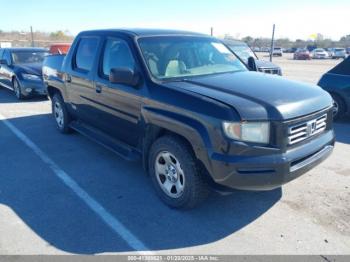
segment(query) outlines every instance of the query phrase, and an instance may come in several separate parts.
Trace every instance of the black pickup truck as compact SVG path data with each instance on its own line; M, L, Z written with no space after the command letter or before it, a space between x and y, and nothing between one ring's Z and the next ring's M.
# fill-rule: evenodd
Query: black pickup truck
M252 72L257 66L248 67L218 39L205 35L189 32L165 30L118 29L82 32L78 35L67 55L54 55L46 58L43 67L43 75L48 94L52 101L53 116L61 133L76 130L129 160L141 159L145 169L150 176L156 190L162 200L171 207L182 208L192 208L207 196L210 187L224 193L233 189L256 190L272 190L298 177L317 165L331 154L335 140L332 125L333 102L331 96L317 86L290 81L281 77Z

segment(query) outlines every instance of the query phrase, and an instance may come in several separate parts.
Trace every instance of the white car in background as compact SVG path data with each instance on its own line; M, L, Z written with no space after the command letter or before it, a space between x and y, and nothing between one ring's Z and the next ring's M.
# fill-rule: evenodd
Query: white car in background
M332 57L334 52L334 48L327 48L325 49L329 56L330 57Z
M275 47L273 50L272 55L275 56L282 56L283 55L283 51L281 47Z
M333 59L343 58L344 60L347 56L347 53L345 48L334 48L332 56Z
M315 59L325 59L329 58L329 56L328 51L327 53L324 49L320 48L317 48L313 50L312 53L312 58Z

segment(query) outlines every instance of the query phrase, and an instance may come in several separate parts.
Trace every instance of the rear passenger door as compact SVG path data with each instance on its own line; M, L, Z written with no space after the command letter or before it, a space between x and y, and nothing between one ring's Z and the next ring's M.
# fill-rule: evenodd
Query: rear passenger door
M95 91L94 79L97 66L97 56L101 42L100 36L87 36L85 37L81 37L74 51L71 61L71 65L69 70L67 70L66 80L67 94L73 114L80 119L94 126L98 117L98 113L95 104L97 95Z
M115 68L122 67L134 70L138 67L132 51L128 43L125 39L117 37L107 37L104 42L104 46L100 56L100 65L96 79L96 89L99 94L99 107L101 111L100 125L101 129L110 135L132 146L137 146L140 138L140 124L141 108L143 93L145 90L141 88L136 88L121 84L111 84L109 80L110 69Z

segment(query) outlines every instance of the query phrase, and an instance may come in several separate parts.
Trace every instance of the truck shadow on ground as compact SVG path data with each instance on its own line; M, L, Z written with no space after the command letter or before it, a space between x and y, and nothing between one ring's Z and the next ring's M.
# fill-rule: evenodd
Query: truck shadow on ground
M9 103L14 103L33 102L41 102L46 101L48 100L47 96L43 96L29 97L22 100L18 100L15 96L14 92L8 89L4 88L0 86L0 95L1 93L0 100L0 104Z
M49 114L10 119L9 121L28 137L81 187L127 228L151 250L159 250L183 248L208 244L223 239L250 224L271 208L281 197L282 193L281 189L264 192L252 192L236 191L226 197L214 193L200 206L193 210L181 211L168 208L156 196L149 179L141 168L141 163L127 162L100 146L78 134L66 135L59 134ZM106 252L114 252L133 251L120 236L114 232L67 187L63 183L37 155L21 141L0 121L0 146L5 154L1 153L0 170L0 203L9 206L31 230L50 245L60 250L78 254L92 254Z
M350 116L345 116L345 117L338 121L334 123L334 128L336 136L336 141L342 143L350 144Z

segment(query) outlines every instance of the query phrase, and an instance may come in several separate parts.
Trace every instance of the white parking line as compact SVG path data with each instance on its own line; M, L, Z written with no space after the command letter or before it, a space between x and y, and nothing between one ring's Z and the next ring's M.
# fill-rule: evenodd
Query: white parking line
M38 155L40 159L50 167L57 177L77 195L82 201L102 219L105 223L127 243L130 247L137 251L147 251L144 253L150 254L149 250L143 242L141 241L131 232L116 218L110 213L99 203L84 190L67 174L51 159L33 142L28 137L12 124L0 113L0 120L24 143Z

